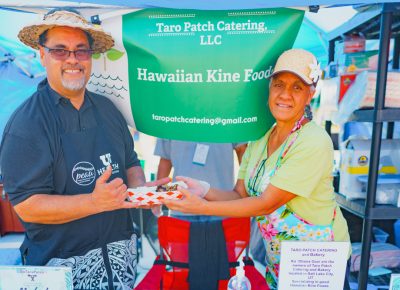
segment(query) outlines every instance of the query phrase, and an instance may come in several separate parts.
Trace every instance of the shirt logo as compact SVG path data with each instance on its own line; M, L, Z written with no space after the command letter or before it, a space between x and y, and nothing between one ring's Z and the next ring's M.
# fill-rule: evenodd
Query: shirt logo
M101 155L100 158L104 166L106 166L106 167L112 164L111 155L110 153L106 153L108 154Z
M114 163L112 162L111 153L107 153L105 154L99 156L99 157L102 162L104 166L102 168L98 168L97 171L97 173L99 176L103 174L109 165L110 166L112 167L112 174L117 174L119 171L119 163L114 162Z
M89 162L81 161L83 162L79 162L73 167L72 172L72 177L75 183L82 186L86 186L91 184L95 180L96 174L94 166Z

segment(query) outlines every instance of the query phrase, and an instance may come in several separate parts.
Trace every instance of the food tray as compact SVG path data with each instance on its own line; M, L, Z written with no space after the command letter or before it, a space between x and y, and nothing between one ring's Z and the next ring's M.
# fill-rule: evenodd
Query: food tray
M149 206L156 205L161 205L161 200L165 199L174 200L178 200L183 197L182 193L176 190L167 190L176 185L186 188L186 184L182 182L174 182L165 185L162 187L166 187L166 191L157 191L157 186L150 187L146 187L128 188L128 196L129 200L141 206L145 205Z

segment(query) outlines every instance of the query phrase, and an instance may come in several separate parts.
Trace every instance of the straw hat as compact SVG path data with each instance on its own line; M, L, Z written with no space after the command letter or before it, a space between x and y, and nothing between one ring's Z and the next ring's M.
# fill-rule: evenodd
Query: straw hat
M103 31L100 25L94 25L90 23L76 11L70 10L52 10L47 13L40 22L22 28L18 35L19 39L25 44L35 49L39 49L39 36L47 30L57 26L66 26L74 28L78 28L90 34L93 39L92 49L95 53L104 52L110 49L114 45L114 41L111 35Z
M276 63L273 74L272 73L271 77L281 72L290 72L295 74L303 80L306 84L310 85L314 84L315 86L322 74L322 72L315 56L311 53L305 50L301 49L291 49L282 53L279 57Z

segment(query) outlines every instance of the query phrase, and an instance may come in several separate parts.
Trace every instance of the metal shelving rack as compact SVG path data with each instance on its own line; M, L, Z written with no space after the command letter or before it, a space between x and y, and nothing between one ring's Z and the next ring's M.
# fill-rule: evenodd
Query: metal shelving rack
M369 21L363 22L356 19L351 23L349 23L347 30L340 29L334 32L329 39L329 61L333 61L334 57L335 41L339 39L342 34L352 32L363 32L367 38L380 38L379 52L378 73L376 85L375 105L373 109L369 110L359 110L355 111L352 117L352 121L369 122L373 122L373 127L370 158L367 195L365 200L347 200L342 194L337 194L337 200L340 206L363 219L362 249L361 254L360 272L358 278L358 290L367 290L368 275L371 245L373 220L388 219L400 219L400 208L392 206L376 206L375 202L380 155L381 141L383 122L389 122L388 137L393 136L393 121L400 121L400 109L393 109L385 108L385 98L389 50L391 37L394 37L395 42L393 68L399 68L400 34L397 14L400 10L400 3L385 3L380 5L380 8L371 12L371 17ZM331 124L327 123L326 128L329 130ZM394 29L392 32L392 24L395 23Z

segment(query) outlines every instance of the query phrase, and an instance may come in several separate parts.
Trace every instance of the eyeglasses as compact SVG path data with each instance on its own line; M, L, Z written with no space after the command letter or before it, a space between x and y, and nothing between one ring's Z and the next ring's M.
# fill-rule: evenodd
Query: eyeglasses
M68 50L60 48L49 48L45 46L42 47L56 60L64 61L70 57L71 53L72 53L77 60L82 61L86 61L90 59L93 53L93 50L88 49Z

